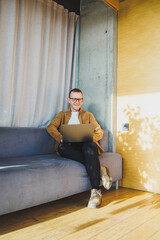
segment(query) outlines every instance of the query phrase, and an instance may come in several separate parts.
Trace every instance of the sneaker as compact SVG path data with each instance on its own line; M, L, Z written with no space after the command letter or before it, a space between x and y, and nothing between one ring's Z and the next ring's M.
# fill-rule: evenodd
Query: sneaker
M112 177L109 176L109 171L106 167L102 166L101 165L100 171L101 169L101 177L102 183L104 188L108 190L111 188L113 181Z
M102 198L101 190L93 189L91 191L91 196L88 203L88 207L91 208L97 208L101 206Z

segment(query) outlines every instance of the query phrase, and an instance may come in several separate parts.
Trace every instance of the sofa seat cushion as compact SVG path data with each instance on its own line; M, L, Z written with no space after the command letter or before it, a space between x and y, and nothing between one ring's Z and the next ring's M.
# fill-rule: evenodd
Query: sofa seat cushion
M40 155L30 156L18 157L0 158L0 171L8 171L6 172L12 171L16 171L36 169L52 166L55 166L55 162L58 164L61 164L61 158L55 154L49 154L45 155ZM55 161L56 160L57 160L59 161Z
M90 187L90 182L84 165L78 162L69 159L61 158L55 154L50 154L46 155L40 155L24 157L4 158L0 158L0 190L1 188L0 197L0 213L2 214L14 211L33 206L65 197L81 192L88 190Z

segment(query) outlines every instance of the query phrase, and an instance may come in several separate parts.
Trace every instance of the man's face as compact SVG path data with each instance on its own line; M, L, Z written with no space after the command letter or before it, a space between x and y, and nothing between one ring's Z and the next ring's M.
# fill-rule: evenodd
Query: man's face
M71 92L70 97L68 99L69 104L70 102L71 111L75 111L73 112L78 111L80 110L78 109L80 109L83 102L83 97L81 92Z

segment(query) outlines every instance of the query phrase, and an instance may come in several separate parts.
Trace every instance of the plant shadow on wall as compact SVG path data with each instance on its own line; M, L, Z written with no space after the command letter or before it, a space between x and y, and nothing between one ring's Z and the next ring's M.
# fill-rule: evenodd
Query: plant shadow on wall
M121 154L123 159L123 178L120 184L125 187L133 188L141 190L145 190L153 192L157 192L160 193L160 116L148 117L143 116L141 112L141 108L139 107L132 108L128 105L124 110L124 114L128 117L129 121L129 131L126 132L118 131L117 140L117 152Z

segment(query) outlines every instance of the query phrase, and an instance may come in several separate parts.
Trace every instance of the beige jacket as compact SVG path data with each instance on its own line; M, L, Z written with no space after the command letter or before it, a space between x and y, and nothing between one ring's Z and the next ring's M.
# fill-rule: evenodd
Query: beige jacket
M55 118L53 120L47 127L46 129L49 134L56 140L55 149L56 153L58 153L58 145L59 145L62 138L62 125L64 124L68 124L69 120L71 117L71 110L70 107L68 111L63 111L59 112ZM93 142L95 142L98 146L98 153L99 155L105 151L101 148L101 147L98 142L102 137L103 135L103 131L100 126L95 119L92 113L80 109L78 117L80 124L93 123L94 123L95 128L94 129Z

